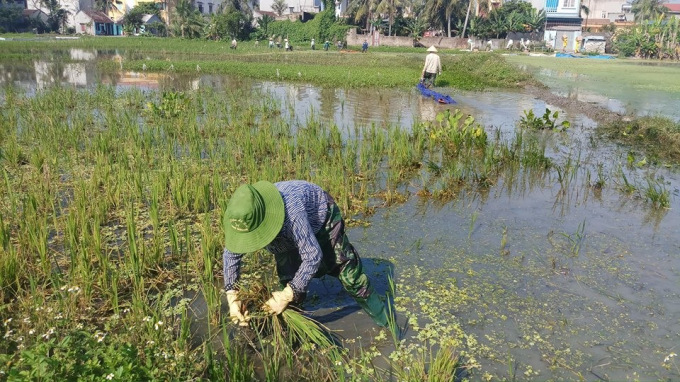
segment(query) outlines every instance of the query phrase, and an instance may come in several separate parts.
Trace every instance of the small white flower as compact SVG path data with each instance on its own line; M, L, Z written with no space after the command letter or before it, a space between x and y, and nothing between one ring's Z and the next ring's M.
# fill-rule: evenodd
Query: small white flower
M341 366L342 364L342 362L340 361L336 361L335 364L337 366Z
M104 377L108 380L113 380L114 376L114 375L115 374L111 373L105 376L107 377Z
M74 286L70 288L69 287L68 292L76 293L80 292L80 288L78 286Z
M147 316L143 318L143 322L147 322L151 321L152 318L149 316Z
M150 346L155 344L155 341L151 340L148 340L146 344Z
M60 287L60 291L62 291L66 290L68 286L64 285L65 286Z
M664 362L665 363L666 363L672 360L673 356L674 357L678 355L675 353L670 353L669 355L665 357Z
M130 309L129 308L125 308L123 311L123 313L129 313L130 311Z
M24 323L29 324L31 323L31 321L30 317L25 317L23 320Z
M13 333L13 330L9 330L5 333L4 338L6 339L10 337Z
M94 335L94 337L97 341L99 343L103 342L104 338L106 337L106 333L100 332L102 331L97 331Z
M55 321L56 320L63 319L63 317L62 313L57 314L59 315L54 316Z
M12 321L12 318L8 318L8 319L4 321L3 326L7 327L6 326Z
M82 327L84 327L82 323L78 323L76 326L76 329L80 330L84 328Z
M36 330L32 329L28 331L29 335L32 335L36 332L34 331Z
M163 321L158 321L154 326L155 330L159 330L159 327L162 327L163 323Z

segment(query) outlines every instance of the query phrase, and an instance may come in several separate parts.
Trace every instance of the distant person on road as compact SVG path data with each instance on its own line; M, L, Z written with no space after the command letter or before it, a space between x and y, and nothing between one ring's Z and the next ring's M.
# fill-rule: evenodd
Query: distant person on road
M372 286L368 277L362 268L362 262L357 251L350 242L345 232L345 222L335 201L327 192L317 185L302 180L293 180L273 183L265 181L242 185L234 191L224 213L223 224L225 236L225 247L223 255L224 282L231 321L246 327L249 317L239 298L238 287L242 256L264 248L274 256L281 291L273 291L270 299L264 305L264 309L272 314L279 315L290 305L299 305L305 300L311 278L329 275L338 279L346 290L378 326L388 327L388 313L384 303Z
M330 41L326 40L324 43L324 50L327 51L328 51L328 50L330 46Z
M568 42L568 38L566 34L563 34L562 37L562 52L566 52Z
M363 44L362 45L362 53L366 53L368 49L368 44L367 40L364 40Z
M274 46L274 42L273 37L270 37L269 40L269 48L273 48Z
M235 50L237 48L237 44L238 44L236 39L234 37L231 42L231 44L230 48Z
M292 50L292 49L287 38L285 40L284 38L285 47L285 51L287 51Z
M437 75L441 75L442 68L440 58L437 54L437 49L433 46L427 49L428 54L425 60L425 64L422 71L421 77L421 81L428 89L433 86L434 86Z
M314 50L315 50L315 40L313 37L311 40L311 49Z

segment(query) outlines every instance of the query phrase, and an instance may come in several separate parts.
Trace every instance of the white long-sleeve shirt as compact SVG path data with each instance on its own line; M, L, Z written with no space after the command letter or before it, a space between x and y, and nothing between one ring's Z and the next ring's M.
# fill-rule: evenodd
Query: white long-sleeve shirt
M442 70L441 65L440 59L438 55L432 52L426 56L425 64L424 67L423 72L434 73L441 73Z

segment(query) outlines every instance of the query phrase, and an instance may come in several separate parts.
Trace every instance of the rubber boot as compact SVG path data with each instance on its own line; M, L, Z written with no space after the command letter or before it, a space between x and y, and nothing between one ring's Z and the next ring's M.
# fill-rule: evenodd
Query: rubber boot
M356 301L373 320L378 326L384 327L388 327L388 319L386 309L384 304L377 293L373 289L367 298L356 298Z

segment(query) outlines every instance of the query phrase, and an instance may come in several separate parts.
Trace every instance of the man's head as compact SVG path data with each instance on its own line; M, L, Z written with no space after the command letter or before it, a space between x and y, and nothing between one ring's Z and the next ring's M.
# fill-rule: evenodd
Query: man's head
M261 181L254 184L245 184L236 189L229 202L223 218L223 226L225 233L225 246L230 252L241 253L253 252L266 246L276 237L283 225L285 213L283 200L278 190L271 182Z

